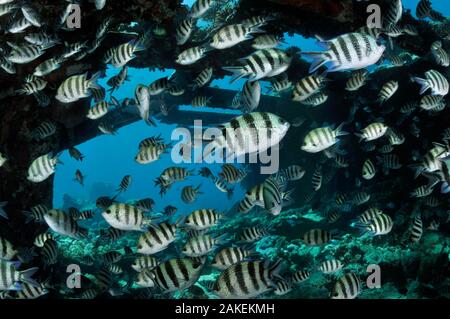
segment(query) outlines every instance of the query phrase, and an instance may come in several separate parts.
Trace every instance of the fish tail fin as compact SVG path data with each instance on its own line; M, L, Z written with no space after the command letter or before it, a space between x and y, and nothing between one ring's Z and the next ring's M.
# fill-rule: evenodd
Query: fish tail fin
M34 267L29 269L21 271L20 272L20 281L27 283L33 286L34 287L40 287L40 285L35 279L31 278L38 270L40 268L36 267Z
M283 259L278 259L275 263L269 266L269 277L279 277L283 267L282 260ZM266 261L267 265L269 265L270 261Z
M228 67L223 67L222 69L226 71L231 72L233 73L231 78L230 83L231 84L240 79L244 77L249 74L246 71L244 66L232 66Z
M329 57L327 56L326 52L302 52L302 55L309 57L313 59L312 63L309 69L309 73L313 73L316 71L325 64L330 61Z
M425 169L423 166L424 165L416 164L411 164L413 165L409 165L409 167L415 170L414 178L416 179L419 175L423 173Z
M346 135L350 134L347 132L342 130L343 127L345 123L344 122L340 124L334 131L335 136L337 137Z
M421 87L420 94L424 94L430 87L427 80L422 78L416 77L412 77L412 80L420 85L421 85Z

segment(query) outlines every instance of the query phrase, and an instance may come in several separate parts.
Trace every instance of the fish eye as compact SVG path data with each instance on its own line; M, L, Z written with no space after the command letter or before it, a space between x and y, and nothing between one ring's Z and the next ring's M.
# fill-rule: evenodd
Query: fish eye
M111 214L111 210L110 209L106 210L105 214L106 213L107 214Z
M138 250L139 249L142 249L142 245L138 244L140 245L137 245Z

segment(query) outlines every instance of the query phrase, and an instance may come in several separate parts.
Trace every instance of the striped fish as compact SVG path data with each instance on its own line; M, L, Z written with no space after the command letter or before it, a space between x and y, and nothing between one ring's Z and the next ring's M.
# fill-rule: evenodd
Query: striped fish
M227 247L220 250L215 256L212 262L212 266L220 270L224 270L232 265L242 261L248 257L254 254L254 251L239 247Z
M295 181L299 180L304 176L306 172L301 166L297 165L290 165L290 166L283 170L280 174L289 181Z
M74 102L80 99L88 97L91 95L91 88L96 88L99 86L95 83L100 76L99 72L92 76L88 81L87 77L87 73L81 75L77 75L71 76L62 82L57 91L56 99L61 102L65 103L69 103Z
M359 70L352 72L351 76L348 80L346 84L346 90L349 91L356 91L360 89L361 87L365 85L369 75L369 72L366 70Z
M330 127L322 127L314 129L307 134L304 139L301 148L303 150L310 153L317 153L322 151L334 145L338 142L338 137L349 134L346 132L342 131L343 123L334 130Z
M336 211L332 211L327 214L326 221L329 223L334 223L341 217L340 213Z
M153 199L149 198L143 198L145 199L138 200L135 204L136 207L144 211L149 212L147 211L152 211L155 204L155 202Z
M42 140L47 138L55 134L56 132L56 125L52 122L44 121L35 129L31 132L31 136L35 139L38 140Z
M160 176L163 180L171 182L182 181L193 174L193 171L182 167L171 167L167 168L162 172Z
M213 68L211 67L207 67L209 68L206 68L201 72L199 74L194 80L194 89L200 88L206 85L211 80L213 73Z
M435 70L430 70L425 73L425 78L412 77L414 81L421 85L420 94L424 94L428 89L431 89L432 95L436 95L443 96L447 95L449 91L449 83L445 76L439 72Z
M186 217L184 222L186 226L190 229L201 230L207 229L217 225L220 218L221 218L221 214L214 209L200 209L194 211Z
M185 90L185 89L178 85L174 84L170 86L167 91L168 91L169 94L173 96L180 96L184 94Z
M16 90L17 95L18 94L22 94L29 95L37 93L43 90L47 86L47 82L46 81L39 78L37 78L32 81L25 83L20 89Z
M19 253L9 241L2 237L0 237L0 260L11 260Z
M38 247L43 247L46 241L50 239L54 239L54 236L53 238L52 234L45 232L47 233L42 233L36 236L34 240L33 244Z
M57 164L62 162L59 161L57 156L52 156L51 154L47 154L39 157L32 162L28 169L28 174L27 179L32 182L37 183L44 181L48 178L55 172L55 168Z
M217 245L221 243L221 238L215 238L211 235L200 235L189 238L189 239L181 251L187 256L192 257L200 257L206 255L217 247Z
M164 140L159 134L158 136L154 136L147 138L146 138L140 142L138 147L139 149L152 146L163 146L164 144Z
M448 67L450 64L450 59L449 55L446 50L443 49L441 41L437 41L432 43L431 47L431 51L434 58L437 64L441 66Z
M151 119L150 118L150 94L149 89L145 86L141 84L140 84L136 86L135 91L135 96L136 106L138 109L140 117L144 120L147 125L149 125L156 126L155 122Z
M32 25L25 17L20 17L22 18L15 19L8 27L8 32L13 33L13 34L20 33L24 31L29 27L33 26Z
M271 87L269 88L269 92L274 92L279 93L283 92L292 88L293 84L288 78L287 76L281 76L281 77L271 81Z
M246 261L235 264L224 270L214 284L213 292L221 298L228 299L247 299L254 298L273 289L274 284L273 280L275 276L277 276L281 266L281 260L271 265L269 261L255 260L257 261Z
M414 243L419 242L422 236L423 232L423 225L422 220L420 215L419 215L414 218L414 219L410 229L410 237L409 235L410 240Z
M183 258L179 259L171 259L159 265L154 269L149 272L149 276L152 280L154 284L152 285L159 287L163 292L167 293L177 291L182 291L192 286L198 279L203 268L203 263L201 260L190 258Z
M140 272L144 270L145 269L152 269L159 265L159 261L155 258L151 256L139 256L134 260L132 265L131 266L135 271Z
M122 274L124 272L121 266L120 266L116 264L110 264L107 266L109 271L113 274L115 275Z
M391 0L388 5L387 10L384 10L384 13L382 17L382 22L383 28L390 28L391 26L395 26L400 20L402 16L403 11L402 0Z
M139 149L138 153L135 158L135 161L140 164L148 164L153 162L159 160L161 155L165 152L165 147L163 146L150 146L146 147L143 147Z
M285 136L290 126L288 122L274 114L265 112L252 112L237 117L219 127L222 132L222 134L209 143L209 152L205 152L204 157L208 156L213 150L222 150L225 148L227 160L234 157L237 158L242 155L262 152L278 144Z
M141 51L145 50L145 47L143 47L139 40L134 39L127 43L122 44L114 48L112 52L111 60L110 61L112 65L116 68L120 68L127 64L130 61L136 57L135 53Z
M15 263L3 260L0 259L0 290L21 290L21 283L27 283L33 286L40 286L35 280L31 278L38 269L37 267L28 269L27 270L17 271Z
M376 122L370 124L361 131L361 133L355 133L356 136L360 138L360 141L372 141L382 137L386 132L387 132L388 128L384 123Z
M240 59L240 62L244 65L240 66L223 67L224 70L229 71L233 73L232 79L229 82L232 83L244 77L248 77L249 81L255 81L264 78L273 77L282 73L289 68L291 61L291 57L286 52L279 49L274 48L272 49L267 49L259 50L244 58Z
M102 214L107 223L111 226L120 230L139 231L144 231L146 227L150 220L144 216L144 212L134 206L127 204L117 203L119 204L114 204L109 207Z
M255 226L247 228L246 228L242 230L240 234L236 237L239 242L246 243L253 243L266 236L269 235L268 228L269 227L261 226Z
M186 186L182 188L181 197L182 201L187 204L192 203L194 202L199 194L203 194L203 193L199 191L201 185L198 186L194 188L193 186Z
M7 60L13 63L18 64L26 64L37 59L45 53L45 51L48 47L41 46L39 45L27 44L19 46L14 45L14 46L7 57Z
M83 42L70 43L65 43L65 49L62 55L62 58L67 59L72 57L73 58L84 51L87 47L87 41Z
M233 25L228 25L220 29L217 33L213 35L212 40L209 45L214 48L219 50L229 48L234 46L242 42L253 38L252 34L262 32L262 30L257 27L247 27L241 24L231 24Z
M45 213L49 210L47 206L42 204L41 204L31 207L30 211L24 211L26 218L25 223L28 223L32 221L39 222L43 222Z
M379 102L382 103L383 103L390 99L397 91L399 87L399 85L397 81L391 80L393 81L389 81L383 85L379 93L378 98Z
M125 81L129 80L128 75L127 77L128 71L128 67L124 65L117 75L113 76L107 81L107 85L111 87L108 91L112 93L111 94L122 85Z
M357 192L353 197L352 202L355 206L359 206L369 201L371 196L366 192Z
M199 18L205 14L215 3L215 0L198 0L194 2L194 3L191 7L189 13L189 17L194 18Z
M318 191L321 187L322 183L322 170L320 165L317 165L312 177L312 184L314 191Z
M330 259L332 260L327 260L320 264L319 269L322 272L326 274L331 274L337 272L344 267L341 261L336 259Z
M87 235L87 230L83 228L79 227L75 220L68 215L64 211L55 209L51 209L44 215L44 219L50 228L57 233L71 238L78 239L85 238Z
M121 259L122 261L123 256L120 252L116 251L111 251L101 255L101 259L104 263L109 264L113 264L119 262Z
M42 248L41 253L43 257L44 262L47 266L56 264L57 263L58 255L58 247L57 242L53 239L47 239L44 244Z
M104 100L106 96L106 90L102 87L96 87L91 89L91 93L95 103L98 103Z
M431 1L429 0L420 0L416 8L416 15L418 19L424 19L428 17L429 17L430 13L432 10L431 5Z
M182 21L178 26L175 31L177 45L184 45L189 39L196 24L196 19L191 18L187 18Z
M120 192L124 192L127 191L131 184L132 180L132 176L130 175L125 175L122 179L119 185L119 187L116 191Z
M94 217L95 213L93 210L83 210L85 211L81 211L79 217L80 220L84 220L91 219Z
M292 282L296 284L298 284L307 280L310 276L310 272L307 270L297 270L292 276Z
M274 48L281 44L283 40L273 35L267 34L263 35L261 35L255 38L252 44L252 47L257 50L264 49L269 49Z
M218 176L225 180L228 183L233 184L241 182L243 178L247 175L248 172L244 169L239 169L232 165L227 163L222 165L221 172L219 172Z
M370 159L368 159L363 163L362 172L362 176L365 180L369 180L373 178L374 177L376 173L376 169L373 163Z
M106 115L109 111L110 104L108 102L102 101L98 103L97 103L94 105L89 109L87 114L86 117L92 120L95 120L101 118Z
M40 45L45 47L51 45L58 44L61 42L58 38L43 31L40 32L27 34L24 38L28 43L36 45Z
M188 65L193 64L207 55L205 54L213 49L209 48L200 46L196 46L196 47L189 48L183 51L178 55L176 60L175 62L181 65Z
M309 97L301 102L302 104L307 105L313 107L315 107L325 103L328 99L328 95L322 92L319 92Z
M324 52L302 52L302 55L312 57L314 60L310 67L309 72L312 73L319 69L323 65L327 64L327 68L329 72L342 71L352 69L361 69L377 63L382 56L385 50L385 45L378 45L377 40L368 34L360 33L348 33L327 41L323 41L323 46L327 46L328 50Z
M116 241L126 233L125 231L112 227L109 228L105 230L101 229L100 232L100 236L103 238L108 240L109 241L115 242Z
M13 10L17 9L18 8L17 4L12 3L10 3L14 1L10 0L12 1L6 1L5 3L1 3L0 6L0 17L1 17L8 14Z
M152 82L148 87L149 94L153 96L154 95L158 95L162 93L167 90L170 86L170 77L162 77L164 78L160 78Z
M16 291L16 295L15 296L16 299L27 299L31 300L36 299L45 295L49 293L49 291L44 285L40 285L34 286L27 283L22 283L20 291Z
M275 285L274 294L278 296L282 296L287 294L293 290L293 287L292 282L284 279L282 280L277 280L275 281Z
M230 199L232 198L234 190L234 188L229 188L226 182L226 181L219 177L214 177L213 180L214 184L221 192L226 193L227 193L227 198Z
M383 213L383 211L375 207L373 207L366 209L358 218L358 222L363 224L367 224L374 218L378 215Z
M411 197L413 197L420 198L430 196L433 191L434 184L430 184L426 185L423 185L415 189L410 193Z
M329 243L332 239L331 233L322 229L311 229L310 231L306 232L303 236L303 243L309 246L320 246Z
M314 75L309 75L305 77L296 83L294 89L292 93L292 100L298 102L302 102L306 100L310 97L317 93L323 86L324 82L326 81L325 74L317 75L319 74L312 74Z
M355 299L360 293L362 289L361 282L359 278L356 274L352 273L346 273L338 279L334 286L331 296L332 299Z
M367 224L363 226L363 230L372 236L383 235L387 234L391 231L393 226L393 222L390 216L383 213L378 213L380 214L375 215Z
M191 106L196 107L206 107L210 105L210 101L212 100L212 97L202 96L196 96L191 102Z
M444 100L443 96L433 95L427 95L423 97L422 98L419 103L419 107L425 110L430 111L437 109L441 109L441 108L446 106L445 100Z
M137 247L137 252L141 254L150 255L167 249L170 244L176 240L176 231L178 227L178 224L161 223L155 226L151 226L148 231L141 235L138 240Z
M253 112L258 106L260 101L261 93L261 89L260 82L258 81L246 81L243 88L241 95L241 102L240 104L243 111L247 113L248 112Z
M16 69L13 63L12 63L6 59L2 57L0 57L0 67L6 72L10 74L16 74Z

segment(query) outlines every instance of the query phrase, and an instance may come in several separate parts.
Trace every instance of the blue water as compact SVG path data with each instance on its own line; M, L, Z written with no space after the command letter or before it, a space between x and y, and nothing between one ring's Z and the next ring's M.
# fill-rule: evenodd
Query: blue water
M181 183L176 183L162 199L159 194L159 188L155 187L153 181L166 167L175 165L171 160L170 154L164 154L160 160L147 165L140 165L133 160L137 152L138 143L143 139L150 136L161 134L166 141L170 141L170 135L176 126L158 123L158 127L149 127L142 120L126 127L120 128L118 136L101 135L76 147L87 157L82 162L78 162L71 158L67 152L62 153L61 160L64 164L59 166L55 175L54 202L54 207L62 207L64 194L68 194L75 199L91 203L95 202L95 196L108 195L114 195L102 189L96 189L95 185L100 182L105 184L111 190L115 190L124 176L130 174L134 178L131 187L119 200L129 200L150 197L156 201L156 210L160 210L165 206L170 204L176 206L182 211L188 212L194 209L208 207L222 209L226 208L242 196L243 191L237 185L233 200L227 200L226 194L219 192L211 182L205 182L205 178L192 177ZM136 85L140 83L147 85L157 79L171 74L173 70L151 72L145 69L130 69L129 73L131 81L127 82L114 93L115 97L120 100L126 97L133 97ZM286 44L282 47L297 46L304 51L313 51L319 49L314 39L306 39L299 35L291 36L285 35ZM187 185L195 186L203 182L202 189L203 193L194 204L187 205L180 200L181 188ZM230 85L227 77L223 79L213 81L210 85L228 89L240 90L245 80L238 81ZM435 0L432 6L446 16L450 15L450 7L447 2L443 0L439 1ZM73 180L77 168L86 176L84 188ZM106 81L118 72L118 69L108 68L106 77L98 83L107 89ZM415 15L415 8L419 0L403 0L406 9L411 9ZM198 164L182 165L197 170L204 165ZM207 166L216 173L220 166L216 164ZM190 5L195 1L191 0L184 0L185 5ZM263 82L263 86L267 86L267 82Z

